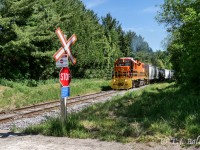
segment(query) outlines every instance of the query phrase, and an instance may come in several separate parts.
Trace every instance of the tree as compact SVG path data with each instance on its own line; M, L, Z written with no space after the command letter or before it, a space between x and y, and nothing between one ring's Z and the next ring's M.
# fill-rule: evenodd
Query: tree
M172 69L172 65L170 61L170 55L168 51L163 51L157 50L159 51L154 52L151 59L151 63L155 66L160 67L158 68Z
M129 31L127 32L125 32L124 35L123 39L124 43L122 49L122 53L123 51L124 56L134 57L133 46L132 39L135 38L136 34L135 32Z
M132 39L132 46L133 54L135 58L136 59L141 61L145 63L150 63L151 65L152 61L151 63L151 58L153 54L153 52L151 48L150 48L148 44L141 35L136 35L136 33Z
M171 60L178 77L178 81L186 83L191 86L199 87L200 83L200 70L197 68L200 68L200 63L199 59L200 55L199 50L200 52L200 44L198 39L200 38L200 29L199 31L200 25L200 1L196 0L179 0L175 1L171 0L166 0L164 4L163 4L161 8L162 8L161 12L158 14L157 18L158 22L163 23L168 27L168 31L172 33L172 40L168 47L168 51L171 53Z
M118 21L109 14L101 18L102 20L100 24L100 20L94 12L85 8L84 4L79 0L61 0L57 1L53 0L42 0L38 1L24 0L0 0L0 49L0 60L1 58L0 67L0 77L11 79L37 79L35 80L57 77L59 70L55 66L55 62L52 56L59 48L61 44L56 35L55 30L60 27L68 39L74 32L79 40L72 47L72 53L77 59L77 64L71 68L72 74L75 77L103 77L110 73L113 68L114 61L119 57L128 56L133 56L132 40L136 35L136 33L130 31L126 32L123 31L121 26ZM143 42L143 49L148 49L148 43Z
M50 70L47 65L48 64L50 65L52 62L49 56L53 55L52 54L53 46L51 41L54 37L54 26L58 23L56 13L50 8L55 6L52 5L53 0L42 0L37 2L29 0L21 0L19 1L7 0L2 2L3 7L0 11L0 18L1 20L0 25L2 29L0 32L1 39L0 40L0 54L1 62L5 62L0 64L4 69L1 75L10 78L42 78L45 73L51 74L53 70Z
M102 17L102 26L104 29L104 31L106 39L105 43L104 52L105 63L107 67L107 73L109 73L111 72L113 68L114 62L118 57L122 56L121 49L120 51L119 38L119 30L120 26L118 21L116 19L112 18L111 14L107 14L106 17Z
M60 46L60 42L56 36L55 30L59 26L68 37L75 33L77 34L78 40L73 48L72 52L77 58L77 65L72 69L73 75L84 76L86 68L95 68L100 67L104 64L103 51L104 30L101 26L98 21L97 15L92 11L86 9L80 0L62 0L58 1L50 0L33 1L29 0L21 0L17 1L9 0L3 0L1 4L4 7L0 7L0 36L2 37L0 40L0 57L1 61L0 66L2 69L1 77L6 77L12 79L20 79L24 78L37 79L45 79L57 75L58 71L55 67L55 63L52 56L57 51ZM73 71L74 68L77 71Z

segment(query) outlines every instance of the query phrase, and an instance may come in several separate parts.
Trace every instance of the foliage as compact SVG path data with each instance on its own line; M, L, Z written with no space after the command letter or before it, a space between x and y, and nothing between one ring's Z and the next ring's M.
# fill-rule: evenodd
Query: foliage
M1 69L1 76L10 79L45 79L53 77L59 72L55 67L54 61L52 56L58 49L60 45L59 41L54 32L57 27L60 27L68 37L74 33L76 33L78 40L71 52L77 57L77 64L72 69L73 76L84 77L88 77L86 72L88 68L90 70L102 69L105 73L100 75L101 77L106 75L109 72L111 72L112 65L114 60L122 55L119 44L118 25L116 19L113 19L114 25L117 27L106 29L106 24L102 25L99 23L99 19L94 12L85 8L81 1L77 0L60 0L62 1L46 0L37 1L23 0L16 1L10 0L1 0L0 19L1 19L0 26L0 54L1 64L0 62ZM94 75L98 73L95 71ZM110 15L111 21L112 22L112 18ZM111 22L107 22L108 25Z
M172 67L172 65L170 59L170 55L168 51L157 51L153 53L153 57L151 59L152 64L158 67L167 69L171 69Z
M199 60L200 52L199 54L200 49L200 45L199 41L200 35L200 29L199 31L200 25L200 1L196 0L179 0L175 1L171 0L166 0L164 4L161 6L162 10L158 15L157 19L160 23L164 23L168 27L168 31L172 33L171 41L168 46L168 51L170 52L171 56L171 61L175 70L176 70L177 78L180 83L185 83L189 85L190 86L196 87L198 88L200 84L200 70L197 68L200 68L200 64Z
M9 78L29 78L33 79L44 78L48 78L50 73L51 75L53 71L52 68L53 63L49 56L52 56L53 45L52 41L55 36L53 31L54 27L58 23L57 14L50 8L54 7L52 0L43 1L37 1L23 0L17 1L7 0L2 2L4 7L0 11L0 17L1 21L0 24L1 28L0 35L1 36L0 43L0 52L1 66L2 70L1 76Z
M139 59L144 62L152 63L151 59L153 56L152 50L142 36L138 35L132 31L123 31L119 22L108 13L105 17L98 18L96 14L92 10L86 9L83 3L79 0L61 0L57 1L53 0L42 0L38 1L24 0L0 0L0 37L0 60L1 58L0 66L1 70L0 77L10 79L23 79L42 80L56 77L59 70L55 68L55 63L52 56L60 48L60 43L55 33L55 31L59 26L67 36L68 39L74 32L78 39L71 49L74 56L77 57L77 64L71 67L73 76L76 77L84 77L88 78L97 77L111 78L112 74L113 66L115 60L120 57L133 57Z
M171 69L171 64L169 58L170 55L165 51L158 50L154 52L153 51L148 44L141 35L136 35L136 33L132 39L132 46L133 54L134 58L141 61L142 62L149 64L151 64L158 67L162 68L166 68Z

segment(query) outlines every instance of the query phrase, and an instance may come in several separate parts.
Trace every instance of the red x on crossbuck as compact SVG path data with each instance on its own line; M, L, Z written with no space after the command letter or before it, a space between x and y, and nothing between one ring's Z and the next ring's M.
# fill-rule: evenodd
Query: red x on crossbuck
M59 38L60 42L61 42L62 46L53 56L56 61L58 61L63 55L67 53L68 56L73 65L76 64L76 57L75 59L71 53L70 46L74 44L76 42L77 38L75 34L74 34L67 40L62 32L60 28L59 27L56 31L56 33Z

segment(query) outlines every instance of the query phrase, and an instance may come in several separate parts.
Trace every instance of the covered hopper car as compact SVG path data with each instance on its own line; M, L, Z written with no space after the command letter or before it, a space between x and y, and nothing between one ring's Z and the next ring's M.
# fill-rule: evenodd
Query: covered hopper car
M150 64L145 64L141 62L130 57L124 57L116 60L114 64L114 70L113 77L111 83L111 88L114 89L128 89L141 86L141 85L145 85L150 83L162 80L171 79L173 78L174 71L165 69L161 69L155 66L149 65Z

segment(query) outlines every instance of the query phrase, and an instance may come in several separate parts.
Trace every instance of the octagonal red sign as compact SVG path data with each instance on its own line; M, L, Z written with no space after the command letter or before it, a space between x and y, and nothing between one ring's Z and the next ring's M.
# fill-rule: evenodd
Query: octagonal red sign
M63 67L60 72L59 77L60 82L62 86L69 86L71 80L71 76L70 71L68 67Z

